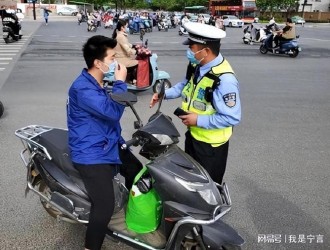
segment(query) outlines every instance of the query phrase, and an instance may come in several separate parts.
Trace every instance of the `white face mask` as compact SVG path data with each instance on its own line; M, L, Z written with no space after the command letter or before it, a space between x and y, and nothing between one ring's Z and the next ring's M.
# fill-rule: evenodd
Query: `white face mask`
M103 62L102 63L106 65L108 67L108 71L103 71L100 67L100 69L104 75L104 77L109 78L114 76L116 67L117 65L117 61L115 60L109 64L107 64Z

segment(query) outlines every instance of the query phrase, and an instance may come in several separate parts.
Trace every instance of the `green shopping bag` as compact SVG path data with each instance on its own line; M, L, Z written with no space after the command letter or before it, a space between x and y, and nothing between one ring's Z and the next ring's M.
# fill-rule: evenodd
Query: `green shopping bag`
M126 222L127 228L135 232L140 233L148 233L156 230L159 225L161 218L162 208L161 201L159 197L154 188L152 188L146 193L141 193L136 185L139 180L143 175L147 173L147 168L144 166L143 168L134 179L134 183L130 191L128 203L126 211Z

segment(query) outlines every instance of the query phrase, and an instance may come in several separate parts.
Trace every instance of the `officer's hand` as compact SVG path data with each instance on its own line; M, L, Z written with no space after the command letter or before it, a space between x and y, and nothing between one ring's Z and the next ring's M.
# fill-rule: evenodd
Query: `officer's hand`
M148 107L152 108L159 100L159 96L158 93L154 93L150 102L150 106Z
M115 78L116 80L120 80L125 82L127 74L127 68L122 64L118 63L115 70Z
M187 126L196 126L197 124L197 119L198 115L195 113L188 112L188 114L186 115L179 116L179 118L183 121L181 122Z

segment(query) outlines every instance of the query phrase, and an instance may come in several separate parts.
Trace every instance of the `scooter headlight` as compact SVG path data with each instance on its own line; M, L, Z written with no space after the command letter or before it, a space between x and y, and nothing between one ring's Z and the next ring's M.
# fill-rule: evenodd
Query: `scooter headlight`
M214 194L212 189L208 188L206 184L194 182L188 182L180 178L176 177L174 177L177 182L179 183L188 190L192 192L197 192L208 204L213 205L217 205L218 203L218 202Z

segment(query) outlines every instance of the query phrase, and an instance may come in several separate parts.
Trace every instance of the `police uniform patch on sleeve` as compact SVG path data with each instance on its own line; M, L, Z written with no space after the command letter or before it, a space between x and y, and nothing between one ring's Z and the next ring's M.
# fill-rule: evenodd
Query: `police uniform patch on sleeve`
M232 106L233 108L236 104L236 93L232 92L234 93L229 93L225 95L223 95L223 99L226 105L231 108Z

